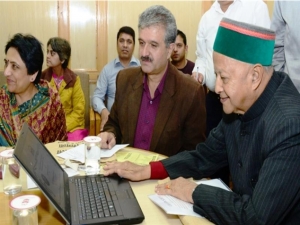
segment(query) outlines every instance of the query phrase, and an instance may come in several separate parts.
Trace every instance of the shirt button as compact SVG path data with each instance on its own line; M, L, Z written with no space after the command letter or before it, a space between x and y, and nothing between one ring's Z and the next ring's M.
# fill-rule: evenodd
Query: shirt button
M152 101L150 101L150 104L152 104Z

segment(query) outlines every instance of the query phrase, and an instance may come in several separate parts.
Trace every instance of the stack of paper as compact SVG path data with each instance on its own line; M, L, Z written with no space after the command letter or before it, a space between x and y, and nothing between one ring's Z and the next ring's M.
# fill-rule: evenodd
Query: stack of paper
M148 196L153 202L164 210L167 214L182 215L186 215L198 217L202 217L201 216L193 211L193 204L186 202L172 196L168 195L163 195L153 194ZM220 179L212 179L210 180L206 180L196 181L197 184L203 184L221 188L228 191L231 191L229 187L224 184Z
M84 152L84 144L82 144L70 149L56 155L58 156L65 159L68 159L81 162L82 163L86 162L85 161ZM121 149L126 147L129 144L124 144L122 145L116 145L111 149L101 149L100 152L100 156L104 158L110 157L115 154L115 153Z

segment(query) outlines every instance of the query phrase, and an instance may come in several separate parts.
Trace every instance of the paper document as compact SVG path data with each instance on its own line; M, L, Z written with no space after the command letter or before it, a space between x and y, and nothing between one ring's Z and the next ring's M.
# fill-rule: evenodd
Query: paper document
M119 162L129 161L140 165L147 165L152 161L157 161L158 159L158 154L156 154L148 155L136 152L118 152L117 154L117 158Z
M56 155L62 158L67 159L78 161L82 163L86 162L85 161L84 152L84 144L82 144L75 147L58 154ZM102 149L100 150L100 154L101 158L105 158L110 157L114 154L121 149L129 145L127 144L123 144L121 145L116 145L111 149Z
M201 216L193 211L193 206L192 204L181 200L169 195L160 195L154 194L148 196L153 202L164 210L167 214L182 215L187 215L192 216L201 217Z
M27 175L27 188L29 189L34 188L38 187L37 186L31 177Z
M153 202L164 210L167 214L182 215L186 215L198 217L203 217L193 211L193 204L186 202L172 196L168 195L161 195L153 194L148 196ZM203 184L221 188L228 191L231 191L229 187L224 184L220 179L212 179L210 180L196 181L197 184Z

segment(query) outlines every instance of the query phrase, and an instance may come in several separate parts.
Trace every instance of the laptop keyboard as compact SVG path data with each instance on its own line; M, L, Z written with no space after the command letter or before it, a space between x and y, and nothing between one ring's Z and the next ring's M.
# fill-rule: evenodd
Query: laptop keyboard
M110 191L110 179L107 177L102 176L104 175L98 175L100 176L90 177L88 176L84 178L75 178L75 182L80 201L78 204L81 212L82 212L81 219L85 220L86 219L91 219L107 217L123 215L120 209L114 205L113 201L114 195L112 198Z

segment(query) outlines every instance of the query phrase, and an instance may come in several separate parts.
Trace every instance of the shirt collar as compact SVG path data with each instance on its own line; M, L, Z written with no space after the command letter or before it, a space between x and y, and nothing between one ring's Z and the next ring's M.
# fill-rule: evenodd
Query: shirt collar
M163 91L163 90L165 82L169 67L168 66L157 88L157 89L161 94ZM144 83L144 89L148 87L147 78L147 74L144 74L143 85Z
M133 64L138 64L138 60L133 56L132 55L130 62L130 64L135 63ZM119 57L116 57L114 61L115 66L118 65L122 65L120 61Z
M34 84L34 85L38 90L38 92L32 97L35 98L37 97L35 96L41 96L43 95L48 96L49 94L48 88L48 84L47 81L41 79L39 83L40 84ZM6 92L9 97L11 105L13 105L17 104L17 102L16 98L15 93L9 92L7 88L7 86L4 87Z
M224 14L226 13L224 12L223 12L218 1L219 0L216 0L213 4L212 6L216 11L221 13ZM229 8L230 7L237 2L242 2L242 0L233 0L232 4L227 8Z

